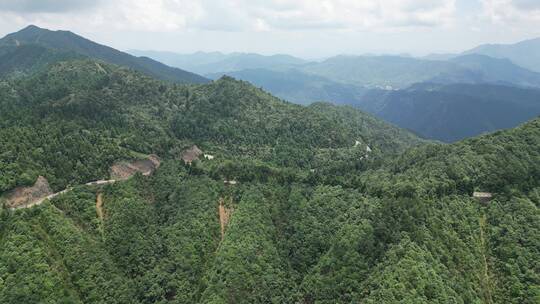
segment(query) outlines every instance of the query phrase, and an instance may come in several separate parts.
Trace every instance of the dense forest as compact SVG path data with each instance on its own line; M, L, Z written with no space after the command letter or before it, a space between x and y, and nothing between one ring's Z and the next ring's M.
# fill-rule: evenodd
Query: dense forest
M360 101L346 103L350 105L373 114L385 120L406 129L411 130L423 137L448 142L453 142L485 133L503 129L513 128L524 122L540 115L540 89L514 87L507 85L483 84L456 84L444 85L432 83L421 83L401 91L369 90Z
M182 85L155 80L137 72L94 60L87 59L58 62L26 76L8 77L0 81L0 193L8 193L16 187L32 185L38 176L45 176L55 192L71 186L73 190L32 208L15 210L4 207L0 212L0 303L539 303L540 293L540 118L517 127L449 145L427 141L352 108L319 103L306 107L287 103L245 82L226 77L208 84ZM160 168L151 176L136 175L130 179L105 186L80 186L86 182L108 178L111 165L117 161L136 159L154 153L162 159ZM183 152L194 144L213 158L201 158L190 165L181 160ZM474 191L494 193L491 202L481 202L472 197Z

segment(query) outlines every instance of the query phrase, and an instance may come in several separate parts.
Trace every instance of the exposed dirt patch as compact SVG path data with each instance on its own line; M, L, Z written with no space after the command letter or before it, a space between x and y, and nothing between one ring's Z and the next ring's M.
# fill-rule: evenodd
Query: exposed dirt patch
M225 231L228 224L230 220L230 218L234 210L233 209L231 205L232 205L232 198L231 198L226 202L224 198L220 198L219 201L218 212L219 210L219 217L221 229L221 238L223 241ZM225 206L229 204L229 207Z
M103 202L102 193L98 193L96 199L96 212L98 217L102 222L104 217L103 208Z
M98 63L96 62L95 64L99 71L104 74L107 74L106 70Z
M487 229L487 219L485 214L479 219L480 233L480 248L482 252L483 262L483 270L481 276L481 280L482 286L484 293L485 303L491 304L493 301L491 290L493 289L491 280L490 279L490 274L488 261L487 254L488 250L487 249L484 231Z
M44 199L53 194L51 189L46 178L39 176L36 181L34 185L30 187L20 187L16 188L11 191L5 196L7 208L17 208L33 204Z
M203 153L203 151L199 149L196 145L195 145L190 148L186 150L182 153L182 159L186 164L190 164L194 161L199 159L199 155L200 157Z
M5 201L7 208L14 209L29 208L40 204L48 199L52 199L57 196L69 192L73 188L69 188L53 194L47 181L43 176L39 176L35 184L31 187L19 187L12 190L2 197L0 197L0 202ZM101 180L89 182L83 185L90 186L97 186L115 183L116 181L125 180L137 173L141 173L144 175L151 175L160 165L160 160L158 156L154 155L149 155L147 159L132 161L134 162L121 162L116 164L111 167L111 180ZM99 194L96 200L96 208L99 218L103 219L102 202L101 194Z
M111 168L111 179L116 180L124 180L129 178L137 173L140 173L144 175L150 175L160 166L160 162L159 158L155 155L150 155L147 159L139 160L134 161L130 162L125 161L114 164Z

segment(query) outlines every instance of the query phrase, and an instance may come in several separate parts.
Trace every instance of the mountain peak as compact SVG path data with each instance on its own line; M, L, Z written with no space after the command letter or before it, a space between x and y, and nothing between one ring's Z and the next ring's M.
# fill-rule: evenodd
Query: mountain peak
M9 47L25 45L38 45L56 51L63 53L71 53L85 57L94 58L106 62L126 66L160 79L174 82L197 83L207 83L209 80L203 77L183 70L170 67L148 58L138 58L107 46L89 40L70 31L58 30L53 31L33 25L30 25L17 32L9 34L0 40L0 46L5 46Z
M37 25L28 25L28 26L18 31L11 34L9 35L18 36L23 35L25 36L38 34L42 33L51 32L50 30L36 26Z
M35 25L31 24L32 25L29 25L21 30L20 31L38 30L46 30L46 29L39 27Z
M30 25L16 32L7 35L2 39L0 41L7 42L11 45L14 41L19 42L31 43L39 37L52 31L47 29L41 28L35 25Z

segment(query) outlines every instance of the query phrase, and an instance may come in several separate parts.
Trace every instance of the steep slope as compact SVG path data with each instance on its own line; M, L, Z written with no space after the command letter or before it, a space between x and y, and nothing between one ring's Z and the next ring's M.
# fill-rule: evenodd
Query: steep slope
M52 31L31 25L15 33L9 34L0 40L0 48L24 46L30 44L35 44L61 52L67 52L98 59L111 63L129 67L155 77L165 80L184 83L206 83L206 79L198 75L175 68L170 67L148 58L143 57L139 58L103 45L98 44L68 31ZM5 52L0 50L0 54Z
M515 44L510 44L506 45L502 44L492 44L482 45L468 51L464 52L464 54L479 54L497 58L503 58L508 59L517 64L527 69L540 72L540 38L520 42Z
M45 299L62 298L69 302L84 303L104 302L115 303L267 303L268 299L281 303L394 303L405 299L417 303L478 302L509 303L535 303L535 287L540 279L537 272L539 232L540 124L537 119L517 129L483 137L448 146L435 144L412 150L391 162L388 167L361 173L351 189L302 181L253 180L233 186L224 186L206 166L191 168L169 160L152 177L139 177L101 190L79 188L36 209L0 214L0 276L5 284L0 287L0 299L7 304L22 299L26 302L41 302ZM222 197L227 197L232 215L222 240L217 209ZM486 206L469 197L475 189L496 192L496 198ZM95 197L103 193L104 218L99 222L95 207Z
M82 58L83 56L75 54L76 53L55 51L38 45L24 45L17 47L0 47L0 77L10 76L15 77L22 76L28 73L31 73L40 69L51 63L59 62L60 61L70 59Z
M540 87L540 74L519 67L507 60L493 58L481 55L467 55L457 57L447 62L448 69L439 71L435 69L418 79L429 80L425 83L417 83L408 88L399 90L371 90L366 87L348 83L352 76L347 74L348 66L354 66L357 57L343 58L342 66L337 70L343 78L333 80L309 73L312 66L276 70L258 69L230 72L229 75L248 81L288 101L303 104L308 104L319 101L327 101L337 104L349 105L373 114L389 122L412 131L423 137L450 142L492 131L513 127L540 114L536 87ZM382 63L384 57L374 57L371 68L384 75L381 79L394 77L375 67L385 66L399 77L410 75L416 70L412 65L422 66L429 70L427 61L404 59ZM402 72L398 63L404 60L409 64L410 72ZM379 85L385 84L384 80L380 80ZM369 65L359 69L369 69ZM441 63L436 61L435 66ZM331 65L335 68L340 65Z
M203 52L199 52L192 54L178 54L170 52L146 51L139 51L135 50L130 52L135 55L149 57L172 66L195 72L203 75L220 73L219 77L226 73L248 69L262 69L294 66L304 64L305 60L288 55L272 55L268 56L251 53L237 53L225 54L217 52L207 53Z
M443 141L450 142L492 131L514 127L525 121L540 115L540 91L535 89L524 89L506 86L486 85L468 85L464 84L446 85L423 84L415 86L407 90L395 91L371 91L353 106L371 113L385 120L412 131L424 137Z
M246 83L227 78L202 86L177 86L150 79L142 75L97 61L86 60L59 63L31 77L9 82L2 82L1 103L4 110L1 114L2 152L3 179L0 188L2 192L21 184L32 184L38 175L50 176L49 181L55 190L62 190L68 183L95 180L105 177L109 165L116 159L129 155L129 151L173 157L185 145L193 143L220 151L223 157L266 159L270 162L282 164L277 155L283 147L296 152L296 156L282 154L283 161L288 158L287 166L309 166L321 149L347 149L353 147L357 140L370 144L382 154L398 152L422 142L409 133L383 123L364 113L337 121L325 116L324 112L284 102ZM382 136L383 126L398 136ZM60 157L55 157L55 151L69 150ZM366 122L355 127L356 120ZM27 153L18 153L23 148Z
M408 192L407 195L425 197L456 194L463 195L472 195L473 191L486 191L496 193L502 198L506 199L514 197L512 191L528 193L538 187L540 170L537 161L540 156L537 148L540 143L540 118L535 118L513 129L499 131L448 145L438 144L427 145L409 150L393 160L388 167L365 174L364 181L368 187L367 192L389 191L398 196L407 196L400 191ZM390 179L383 183L370 183L369 180L385 179L384 175ZM416 183L423 181L415 187L409 189L406 183ZM397 181L403 181L400 187L394 188Z
M50 179L52 188L74 185L73 190L35 208L15 211L0 208L0 303L17 303L291 303L537 303L540 253L540 119L536 119L519 127L449 145L435 143L425 144L410 134L351 108L319 103L306 107L286 103L244 82L224 78L210 84L185 86L158 81L128 70L93 60L62 62L27 78L0 82L0 139L0 190L29 181L38 171ZM77 186L88 178L105 176L110 163L142 154L156 153L163 159L160 168L150 176L137 175L125 181L103 186ZM194 144L215 157L186 165L180 159L181 152ZM493 192L493 200L483 203L471 198L474 191ZM222 235L219 214L220 206L228 209L229 219ZM98 215L96 199L101 201Z
M430 145L411 150L394 160L389 166L362 175L359 183L362 193L377 196L380 200L364 199L364 203L351 204L341 212L341 227L337 233L321 237L323 230L315 224L311 225L319 241L324 241L319 260L302 280L301 287L304 301L310 303L395 303L405 300L422 303L475 302L500 303L535 303L536 286L540 278L530 267L538 268L538 262L530 258L539 256L539 199L540 121L537 119L515 129L473 139L451 145ZM496 199L484 204L471 198L473 191L494 191ZM298 217L311 219L324 212L324 206L312 205ZM308 227L297 232L300 237L307 232ZM317 250L314 246L309 246L302 251ZM322 245L311 238L309 244ZM310 225L306 222L296 225Z

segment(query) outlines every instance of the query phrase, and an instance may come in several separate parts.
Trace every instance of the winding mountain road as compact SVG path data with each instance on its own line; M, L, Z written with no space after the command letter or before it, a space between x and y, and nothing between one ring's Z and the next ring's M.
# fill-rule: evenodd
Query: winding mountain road
M39 199L33 202L15 207L9 208L10 210L25 209L33 207L42 204L44 201L52 199L57 196L64 194L73 190L73 187L70 187L59 192L51 194L45 197ZM94 186L110 184L114 183L118 180L97 180L99 181L94 181L83 184L86 186Z

